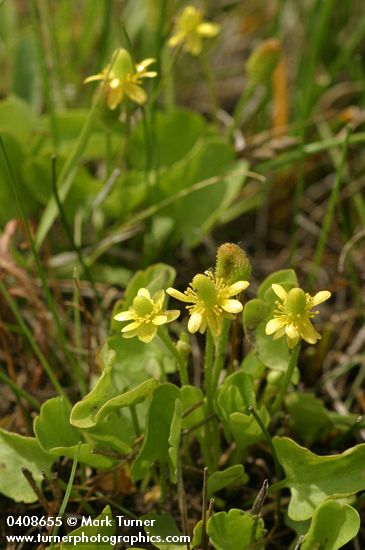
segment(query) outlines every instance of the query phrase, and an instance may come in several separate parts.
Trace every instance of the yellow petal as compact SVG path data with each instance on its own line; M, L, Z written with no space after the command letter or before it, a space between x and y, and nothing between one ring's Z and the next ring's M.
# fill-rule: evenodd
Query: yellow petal
M137 296L142 296L148 299L150 299L151 298L150 293L147 288L140 288L137 293Z
M197 56L201 53L202 49L202 41L200 36L196 33L191 35L187 37L186 43L184 49L186 50L193 55Z
M287 295L287 293L284 288L280 285L276 284L272 284L272 289L277 296L283 301L286 299Z
M243 307L242 303L237 300L233 299L226 299L222 304L222 309L230 313L238 313L242 311Z
M90 82L103 80L105 79L105 75L103 73L99 73L99 74L92 75L84 79L83 83L90 83Z
M297 344L299 340L299 335L297 337L293 338L291 338L287 337L287 341L289 349L293 349Z
M313 298L313 306L315 306L329 299L331 295L331 292L327 291L319 291Z
M316 344L317 340L321 338L321 337L314 328L310 321L308 320L304 320L306 321L302 321L299 325L299 331L301 336L304 340L310 344Z
M285 334L285 327L283 327L280 329L274 334L273 339L273 340L277 340L284 336Z
M131 323L122 328L121 332L123 333L128 332L132 330L138 329L141 325L142 324L138 321L135 321Z
M114 316L114 320L119 321L125 321L130 320L134 318L134 312L127 310L129 311L123 311Z
M132 338L136 336L137 335L137 331L135 330L133 330L122 334L122 337L126 339Z
M115 110L118 105L122 102L124 94L123 93L123 89L119 87L119 88L114 89L110 88L108 88L107 93L107 104L108 106L111 110Z
M289 339L298 339L299 335L299 333L297 329L294 324L290 323L285 326L285 331Z
M165 298L165 294L164 290L159 290L153 295L152 299L156 306L160 309L162 308L164 301Z
M180 311L178 310L168 310L163 313L166 315L167 319L167 323L169 323L175 320L179 317L180 313Z
M144 324L139 327L136 331L137 336L139 340L145 343L147 343L151 342L156 335L157 333L157 327L152 324L153 323L147 323L149 324Z
M237 281L237 282L229 286L226 290L227 296L234 296L240 293L244 290L249 286L249 282L247 281Z
M208 326L214 338L218 337L221 331L222 325L222 317L218 316L213 313L208 313L206 316Z
M152 64L156 63L156 59L154 58L148 58L141 61L141 62L136 65L136 69L137 73L140 72L142 72L148 67Z
M187 295L171 287L166 290L166 293L178 300L189 303L193 302L192 301Z
M188 328L189 332L193 334L196 333L199 329L202 322L202 314L201 314L197 312L193 312L190 317L188 324Z
M270 335L278 331L283 328L286 324L286 319L274 318L269 321L266 325L265 330L266 335Z
M152 319L152 323L157 326L162 325L166 323L167 323L167 316L165 315L157 315Z
M146 102L147 98L147 95L145 91L138 85L134 83L130 82L126 83L125 84L125 91L127 96L133 101L140 105L141 105Z
M208 22L204 22L200 24L199 24L197 28L197 31L201 36L206 37L215 37L220 31L220 25L213 23Z
M168 43L168 47L173 48L179 44L183 39L183 37L181 33L177 33L169 38Z

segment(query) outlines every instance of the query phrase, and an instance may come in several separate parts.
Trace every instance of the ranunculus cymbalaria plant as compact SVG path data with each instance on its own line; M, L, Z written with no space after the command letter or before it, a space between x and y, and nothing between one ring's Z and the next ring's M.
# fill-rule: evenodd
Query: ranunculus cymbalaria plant
M127 50L120 48L114 52L111 63L100 73L88 77L84 80L84 84L96 81L102 81L103 89L107 106L110 110L115 110L124 100L129 99L139 105L143 105L147 100L147 94L140 84L143 78L153 78L157 76L157 72L148 70L150 65L154 64L156 60L152 58L145 59L134 66L131 56Z
M188 316L187 329L191 334L200 333L205 335L206 344L205 355L205 386L208 405L213 411L218 384L222 375L232 322L238 322L238 315L243 311L245 293L250 283L251 266L246 254L239 246L231 243L225 243L218 248L215 268L195 275L187 288L183 291L170 287L165 290L161 289L152 296L147 288L140 288L128 310L119 313L113 318L118 321L129 321L121 330L124 339L136 337L147 344L157 337L175 357L179 368L182 384L189 383L187 364L188 354L181 353L181 345L176 345L164 327L179 317L180 311L164 309L165 292L180 302L185 303ZM331 295L329 291L321 291L312 296L296 286L285 290L282 285L276 283L271 285L272 290L279 299L275 301L274 308L264 320L265 324L264 337L274 341L286 335L286 343L291 352L289 365L279 393L272 408L275 412L281 405L298 359L300 340L314 345L320 337L310 321L319 313L312 308L328 299Z

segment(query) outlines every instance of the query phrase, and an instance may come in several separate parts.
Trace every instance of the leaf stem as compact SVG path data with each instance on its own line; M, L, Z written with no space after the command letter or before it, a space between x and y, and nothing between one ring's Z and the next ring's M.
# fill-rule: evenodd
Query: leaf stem
M204 368L205 372L205 388L208 405L209 412L213 412L213 401L212 386L213 378L212 380L213 372L213 362L214 346L214 342L213 337L209 329L207 329L206 337L205 358Z
M299 342L291 352L289 364L284 376L279 392L276 398L270 411L271 418L281 409L287 390L293 374L295 368L297 364L301 346Z
M175 345L172 341L169 335L161 328L158 332L158 336L164 345L170 352L174 357L178 365L179 372L181 385L188 385L189 383L188 377L187 366L186 362L184 358L177 349Z

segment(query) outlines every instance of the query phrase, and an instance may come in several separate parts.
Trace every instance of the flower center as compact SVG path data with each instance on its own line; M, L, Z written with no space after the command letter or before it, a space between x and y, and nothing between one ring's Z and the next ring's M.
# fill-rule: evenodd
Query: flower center
M145 317L152 314L154 309L154 303L149 299L144 296L136 296L133 301L133 308L137 314L137 315L141 317Z
M206 306L214 306L217 302L217 290L213 280L209 277L203 274L199 274L194 277L192 282L192 286L198 298L203 301Z
M302 289L298 288L292 288L289 292L286 298L285 303L285 307L287 314L295 316L302 316L306 314L306 310L307 302L305 293Z

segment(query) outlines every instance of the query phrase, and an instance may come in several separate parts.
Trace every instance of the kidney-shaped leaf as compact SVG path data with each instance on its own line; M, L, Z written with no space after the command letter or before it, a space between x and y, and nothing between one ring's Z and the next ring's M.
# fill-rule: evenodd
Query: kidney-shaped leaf
M265 533L264 525L262 518L258 518L248 513L238 509L231 509L228 513L224 512L215 513L208 521L207 526L207 532L213 545L216 550L245 550L251 544L257 541L263 537ZM260 548L260 546L255 546L255 548Z
M360 526L360 518L358 513L352 506L335 501L329 500L320 505L313 514L310 528L301 546L301 550L312 550L317 547L321 550L336 550L342 547L348 542L355 537L359 530Z
M274 436L273 441L279 461L285 472L285 486L289 487L291 492L291 498L288 510L289 517L296 521L309 519L317 507L328 498L339 498L353 494L365 488L365 444L361 444L347 450L341 454L335 455L318 456L307 449L299 445L289 438Z
M26 468L31 472L36 483L40 484L42 480L42 470L49 472L55 458L41 448L38 442L35 438L21 436L15 433L0 430L0 492L7 497L19 502L31 503L37 501L37 497L22 473L22 468Z

